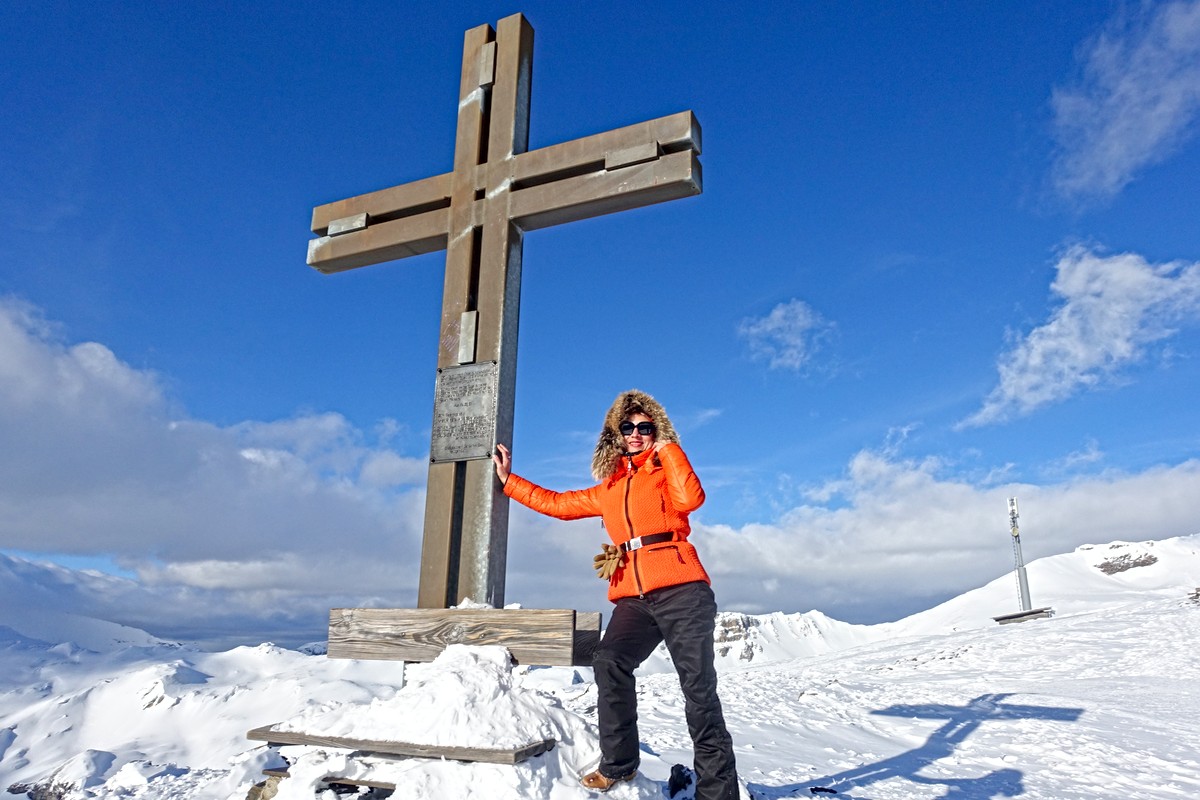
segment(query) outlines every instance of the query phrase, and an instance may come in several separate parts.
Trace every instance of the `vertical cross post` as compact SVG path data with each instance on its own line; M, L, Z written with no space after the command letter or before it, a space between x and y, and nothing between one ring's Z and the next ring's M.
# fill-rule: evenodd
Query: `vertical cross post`
M489 360L497 362L497 402L492 441L511 441L523 233L508 217L505 164L527 149L533 29L520 14L501 20L494 38L490 26L480 26L466 32L459 101L438 364L439 368ZM489 459L430 464L418 604L424 608L447 607L467 596L497 606L503 605L507 548L508 500L495 488Z

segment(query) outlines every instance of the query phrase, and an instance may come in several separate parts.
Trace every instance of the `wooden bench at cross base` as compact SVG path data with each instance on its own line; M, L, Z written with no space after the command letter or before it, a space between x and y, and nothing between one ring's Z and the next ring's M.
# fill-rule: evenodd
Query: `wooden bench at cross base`
M556 743L553 739L542 740L512 748L477 748L415 744L390 741L362 740L345 737L313 735L301 732L273 730L273 726L264 726L247 732L247 739L264 742L270 747L289 745L307 745L352 750L352 754L386 759L393 758L425 758L512 765L552 750ZM270 800L275 794L280 781L290 776L286 768L269 768L262 770L267 779L252 787L247 796L247 800ZM329 785L341 785L395 791L395 783L359 778L348 778L331 774L322 777L322 782Z
M362 740L345 737L313 735L301 732L273 730L273 726L265 726L248 731L247 739L264 742L270 747L289 745L307 745L351 750L353 755L361 755L376 758L425 758L512 765L552 750L556 743L553 739L542 740L512 748L478 748L426 745L390 741ZM252 787L246 800L269 800L275 795L279 782L290 775L287 769L270 768L262 770L267 779ZM395 791L395 783L359 778L348 778L332 774L322 777L322 783Z
M276 731L270 725L248 731L247 739L266 742L270 746L293 745L304 745L351 750L365 755L409 757L503 764L515 764L553 749L556 743L554 739L541 740L513 748L476 748L415 744L391 741L363 740L346 737L324 736L292 731Z
M344 609L330 611L328 658L431 662L450 644L506 646L515 664L545 666L589 666L600 639L601 613L569 610L509 609ZM515 764L553 749L555 740L544 740L509 749L496 749L422 745L391 741L364 740L274 730L272 725L249 730L246 738L272 746L309 745L352 750L365 756L423 758L506 764ZM263 770L268 780L253 787L247 800L266 800L274 796L276 784L288 775L286 768ZM327 783L394 791L394 784L329 775L322 779Z
M558 609L388 609L344 608L330 611L328 654L329 658L390 660L419 662L432 661L450 644L501 645L508 648L515 664L553 666L589 666L600 637L601 613Z
M270 747L289 745L307 745L352 750L352 754L381 758L424 758L502 764L515 764L553 749L556 743L553 739L542 740L512 748L477 748L415 744L391 741L362 740L345 737L315 735L293 731L277 731L271 726L264 726L247 732L247 739L264 742ZM287 769L270 768L262 770L267 780L253 786L247 796L247 800L269 800L275 795L279 782L290 775ZM395 791L395 784L383 781L327 775L322 778L323 783Z

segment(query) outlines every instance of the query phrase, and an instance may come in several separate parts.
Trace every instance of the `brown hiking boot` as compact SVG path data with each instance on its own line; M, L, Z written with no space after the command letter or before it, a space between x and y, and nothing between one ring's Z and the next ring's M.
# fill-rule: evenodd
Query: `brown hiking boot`
M592 772L582 778L581 782L584 787L603 793L609 791L616 783L632 780L637 774L636 769L626 775L615 778L610 778L604 775L598 770Z

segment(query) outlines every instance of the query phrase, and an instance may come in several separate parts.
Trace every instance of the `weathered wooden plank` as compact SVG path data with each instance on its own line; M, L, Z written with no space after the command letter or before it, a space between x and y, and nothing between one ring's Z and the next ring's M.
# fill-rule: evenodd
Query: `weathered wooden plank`
M528 665L572 665L575 661L576 612L572 610L516 609L349 609L343 608L330 611L328 657L422 662L434 660L449 644L500 645L508 649L516 663Z
M513 749L478 748L426 745L389 741L352 739L347 737L325 736L292 731L274 731L272 725L249 730L247 738L256 741L264 741L271 745L306 745L344 749L366 753L408 757L505 764L515 764L553 749L555 740L539 740Z

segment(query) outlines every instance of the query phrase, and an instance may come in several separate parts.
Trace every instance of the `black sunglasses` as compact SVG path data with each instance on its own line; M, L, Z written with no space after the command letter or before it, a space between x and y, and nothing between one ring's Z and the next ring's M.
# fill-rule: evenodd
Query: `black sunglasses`
M634 423L630 421L624 421L619 426L619 432L626 437L632 435L635 430L643 436L651 436L656 434L656 425L652 422L644 422Z

